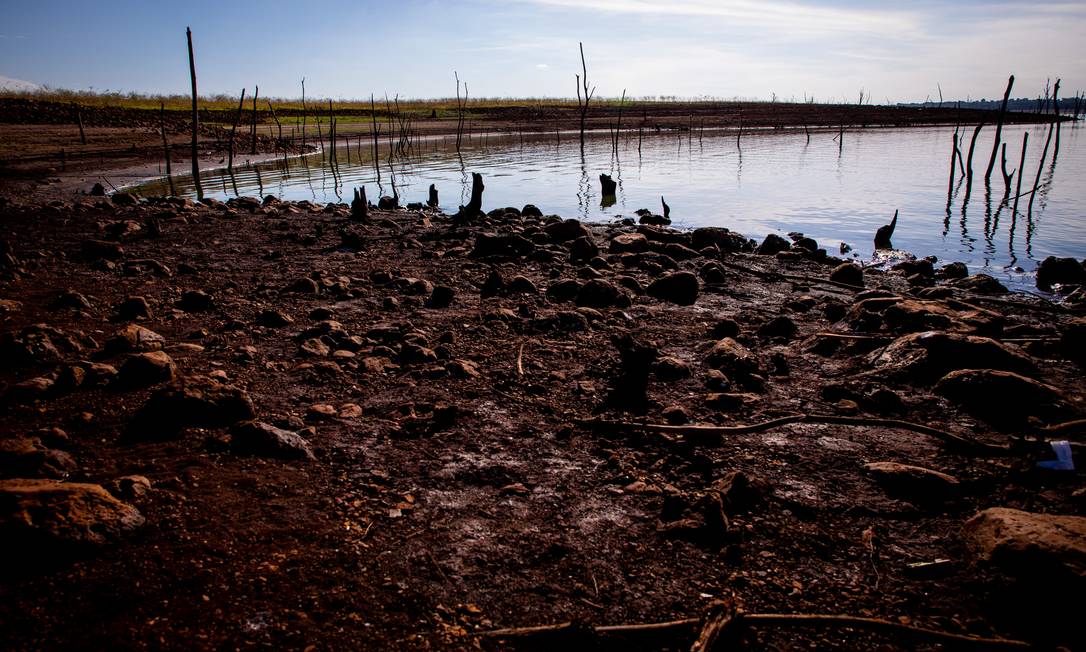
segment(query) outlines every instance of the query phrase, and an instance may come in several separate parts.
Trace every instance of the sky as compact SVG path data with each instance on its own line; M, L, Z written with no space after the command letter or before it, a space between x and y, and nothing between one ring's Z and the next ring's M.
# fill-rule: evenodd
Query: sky
M97 2L0 0L0 76L58 88L150 93L189 93L185 27L192 27L201 95L238 93L259 84L261 96L298 97L303 76L308 96L347 99L386 94L409 98L449 97L455 93L454 70L467 83L471 97L573 97L580 66L578 43L583 41L589 78L599 95L706 97L857 102L861 89L875 103L938 99L940 86L946 100L1001 97L1008 74L1016 74L1014 97L1037 97L1049 77L1061 77L1064 97L1086 87L1086 2L830 0L341 0L325 1L236 0L169 2L154 0L101 0Z

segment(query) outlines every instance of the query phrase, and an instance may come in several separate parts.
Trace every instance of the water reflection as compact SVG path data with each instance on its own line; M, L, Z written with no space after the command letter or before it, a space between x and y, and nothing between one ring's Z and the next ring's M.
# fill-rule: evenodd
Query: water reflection
M371 185L380 196L391 193L405 202L426 200L430 183L436 185L449 213L469 201L471 172L480 172L488 179L483 209L534 203L545 212L591 220L609 220L657 205L660 195L667 196L677 226L720 225L759 239L769 232L802 231L833 250L843 241L863 260L871 256L873 233L898 208L902 217L894 245L917 254L962 261L1012 283L1030 284L1012 271L1019 263L1031 271L1037 260L1048 255L1081 257L1086 244L1086 186L1078 182L1086 171L1086 147L1082 146L1081 127L1062 128L1005 126L1006 156L1018 162L1011 188L1005 177L1003 194L986 185L975 194L960 149L966 130L947 128L753 132L711 131L693 125L684 131L658 132L635 125L620 136L617 149L607 133L587 138L582 152L575 133L465 133L465 145L458 154L451 138L409 139L400 148L387 132L378 147L364 147L360 136L351 155L332 156L329 148L311 156L205 172L207 192L217 199L272 192L286 199L308 199L317 203L342 200L344 188ZM611 174L619 186L614 202L603 202L598 187L600 173ZM180 194L194 196L191 181L179 176L173 180ZM992 129L970 144L979 152L991 147ZM1024 152L1027 133L1051 146ZM145 194L165 194L169 187L166 181L138 190ZM633 157L636 147L636 165L622 165Z

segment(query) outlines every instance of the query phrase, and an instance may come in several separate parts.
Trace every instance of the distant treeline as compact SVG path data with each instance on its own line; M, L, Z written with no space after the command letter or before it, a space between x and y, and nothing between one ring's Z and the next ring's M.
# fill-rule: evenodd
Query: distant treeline
M1042 98L1010 98L1008 102L1008 111L1042 113L1053 113L1053 108L1051 100L1046 101ZM1002 99L982 99L974 100L960 101L960 107L964 109L999 110ZM1064 115L1072 115L1076 109L1080 112L1086 109L1086 102L1072 98L1060 98L1059 103L1060 113ZM948 101L943 102L933 101L914 103L898 103L902 107L953 108L959 105L959 101Z

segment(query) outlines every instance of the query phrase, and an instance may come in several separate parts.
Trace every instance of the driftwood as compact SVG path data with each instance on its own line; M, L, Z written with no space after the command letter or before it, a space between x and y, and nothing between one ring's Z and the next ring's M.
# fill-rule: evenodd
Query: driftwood
M892 428L912 431L930 436L951 447L961 450L1000 456L1010 454L1011 448L984 443L967 436L959 435L923 425L901 420L814 414L794 414L755 424L736 426L681 425L650 424L602 420L580 420L580 424L594 429L615 430L635 430L655 434L680 436L714 441L728 435L739 435L760 432L792 424L803 423Z
M192 174L198 199L203 199L203 194L199 171L197 138L198 130L198 113L197 80L192 41L191 29L187 27L186 31L192 96L192 124L191 147L191 159Z
M698 641L691 650L707 651L714 648L700 646L707 628L715 637L709 642L720 642L722 633L727 629L750 626L755 627L830 627L866 630L935 643L953 644L959 647L973 647L981 649L1034 649L1030 643L1011 639L975 637L899 623L884 619L831 614L778 614L738 613L726 618L727 610L722 610L722 615L706 618L700 631ZM686 638L692 636L704 619L688 618L658 623L644 623L589 627L589 632L599 637L622 637L667 636L673 638ZM587 628L568 622L558 624L529 627L499 629L478 633L479 637L491 639L527 639L560 636L564 633L573 634Z

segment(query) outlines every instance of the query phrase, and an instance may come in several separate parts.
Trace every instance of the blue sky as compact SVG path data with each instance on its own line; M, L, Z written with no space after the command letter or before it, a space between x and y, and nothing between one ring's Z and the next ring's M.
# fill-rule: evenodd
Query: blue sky
M304 75L308 94L339 99L399 93L402 97L444 97L454 94L453 70L468 82L471 96L572 96L579 65L577 42L584 41L590 78L602 95L656 96L661 95L800 99L857 99L862 87L875 102L935 99L939 83L947 99L1000 96L1009 73L1017 75L1014 96L1037 96L1047 77L1062 77L1065 95L1086 87L1086 2L926 2L763 0L432 0L298 2L233 0L176 2L104 0L97 2L3 0L0 4L0 75L55 87L184 94L189 86L183 29L193 27L201 93L235 93L259 83L262 95L296 97Z

